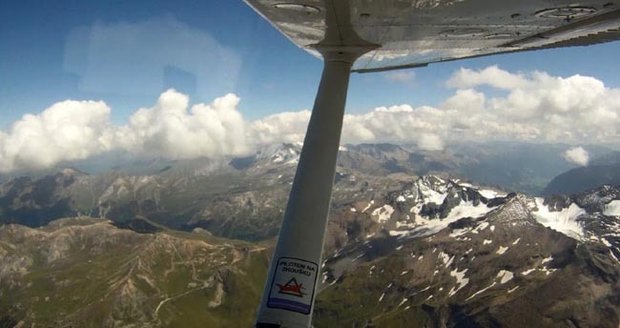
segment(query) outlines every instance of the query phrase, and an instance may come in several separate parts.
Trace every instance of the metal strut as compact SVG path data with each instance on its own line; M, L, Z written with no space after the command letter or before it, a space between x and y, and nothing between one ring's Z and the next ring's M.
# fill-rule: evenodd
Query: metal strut
M310 327L317 285L321 267L321 253L326 230L330 201L341 132L351 67L356 58L366 51L358 48L346 49L323 50L324 67L321 79L301 153L300 158L276 247L272 259L265 288L257 317L256 327Z
M378 47L361 39L353 30L350 21L350 11L349 0L325 0L325 13L326 29L324 39L312 47L323 55L324 63L323 71L305 138L275 251L273 255L257 317L256 328L277 327L305 328L310 327L321 266L321 256L327 224L327 220L343 121L345 105L351 68L357 58L367 52Z

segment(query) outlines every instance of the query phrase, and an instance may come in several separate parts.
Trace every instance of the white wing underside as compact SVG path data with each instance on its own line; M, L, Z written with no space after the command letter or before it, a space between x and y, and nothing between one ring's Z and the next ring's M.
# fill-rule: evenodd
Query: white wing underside
M313 46L324 41L326 30L326 16L331 7L342 7L342 1L346 2L347 15L334 14L339 29L354 31L361 40L381 46L359 58L352 69L359 72L377 71L408 67L424 66L430 63L501 53L547 48L586 45L611 41L620 38L620 4L606 0L589 0L578 2L563 0L556 1L526 0L325 0L245 0L252 7L297 45L315 55L320 56ZM345 22L338 17L347 17Z

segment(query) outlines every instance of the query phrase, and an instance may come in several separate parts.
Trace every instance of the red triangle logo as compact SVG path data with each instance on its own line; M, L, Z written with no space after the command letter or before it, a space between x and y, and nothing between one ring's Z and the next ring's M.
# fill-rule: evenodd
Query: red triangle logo
M279 288L279 293L281 294L285 294L299 297L303 297L305 294L301 290L306 288L302 286L304 285L303 284L299 284L296 280L295 278L291 278L287 283L283 285L281 284L276 284Z

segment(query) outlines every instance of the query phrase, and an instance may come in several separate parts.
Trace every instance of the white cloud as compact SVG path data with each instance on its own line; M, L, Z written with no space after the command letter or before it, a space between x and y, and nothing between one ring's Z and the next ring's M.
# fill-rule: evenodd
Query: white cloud
M252 137L248 137L248 125L237 110L239 99L234 93L216 99L210 104L196 104L190 108L187 96L173 90L169 90L161 94L154 107L138 109L131 117L128 124L123 126L113 126L110 121L110 108L102 102L69 100L57 103L37 115L26 115L19 121L13 124L8 133L0 133L0 173L23 169L38 169L50 167L61 162L83 159L112 150L125 150L140 156L158 156L175 159L206 157L236 156L245 155L253 149Z
M563 156L568 162L576 164L580 166L587 166L589 161L589 155L587 151L583 148L581 147L574 147L569 149L564 152Z
M620 89L611 89L595 78L578 75L567 77L554 77L542 72L535 72L528 74L513 74L493 66L479 71L460 69L450 80L450 85L469 89L458 89L453 97L447 100L440 108L447 110L456 110L455 115L450 120L468 131L467 135L476 135L483 139L498 138L548 142L589 143L609 143L618 141L620 130ZM508 91L506 95L492 97L472 88L480 85L486 85Z
M441 123L441 118L443 114L440 110L430 107L413 108L408 105L398 105L400 106L380 107L369 113L358 115L345 115L342 139L342 143L375 142L419 142L424 134L435 135L432 131Z
M465 88L470 88L482 85L486 85L497 88L509 90L522 87L527 85L527 80L520 74L516 74L510 73L501 69L498 66L494 65L479 71L475 71L470 69L462 68L453 75L447 82L448 86L462 89Z
M371 142L399 142L416 143L420 146L438 150L455 141L467 141L512 140L533 142L609 144L620 141L620 89L607 88L601 81L594 78L578 75L567 77L554 77L542 72L522 73L513 73L492 66L478 71L463 69L456 72L448 84L458 87L454 94L437 107L401 105L377 108L367 114L345 115L342 143ZM504 90L501 94L489 93L487 89L477 89L478 85ZM272 133L277 135L281 129L273 126Z
M620 139L620 89L609 88L595 78L576 75L568 77L556 77L540 72L514 74L495 67L490 67L479 71L461 70L455 73L449 83L460 87L438 107L402 105L379 107L367 113L345 115L341 143L382 142L411 143L428 150L442 150L455 141L471 141L508 140L578 144L618 143ZM275 114L252 122L245 120L237 108L240 99L235 94L228 94L209 103L191 105L188 96L173 90L169 90L161 94L155 105L137 110L126 125L118 126L110 122L110 108L103 102L70 100L58 103L36 115L26 115L7 131L0 131L0 171L47 167L66 161L81 159L112 150L124 150L141 155L183 158L235 156L251 153L259 145L283 142L297 142L303 140L310 114L308 110ZM581 165L587 164L587 152L578 147L564 154L568 160ZM503 89L503 95L498 96L475 88L482 85Z
M311 113L309 110L304 110L297 112L286 112L268 116L262 119L255 121L250 124L250 129L252 133L253 140L261 144L268 144L280 142L286 142L291 143L303 141Z
M236 109L240 99L235 94L228 94L215 100L209 105L199 104L189 107L189 100L187 96L172 90L162 93L154 107L140 109L130 117L129 125L118 128L115 132L115 139L117 147L140 154L154 155L178 159L184 158L215 157L247 154L250 149L246 135L246 124L242 116Z
M47 167L64 160L78 160L110 150L112 146L107 132L109 121L110 109L105 103L98 101L77 101L67 100L53 105L37 115L27 114L20 120L12 125L8 133L0 133L0 171L4 172L19 169L33 169Z

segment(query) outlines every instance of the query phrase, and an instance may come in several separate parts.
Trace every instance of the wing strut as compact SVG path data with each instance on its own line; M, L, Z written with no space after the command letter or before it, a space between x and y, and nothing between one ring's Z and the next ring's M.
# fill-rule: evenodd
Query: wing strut
M349 0L325 0L325 18L327 25L325 36L322 41L312 47L323 55L324 68L309 123L275 251L272 258L256 322L256 328L296 327L305 328L310 327L321 266L321 256L326 229L337 156L338 152L351 67L358 57L378 46L360 39L351 27Z
M326 227L341 131L351 66L360 53L337 51L324 52L324 68L301 153L297 169L277 244L272 260L255 327L310 327L314 301L321 268L321 256Z

